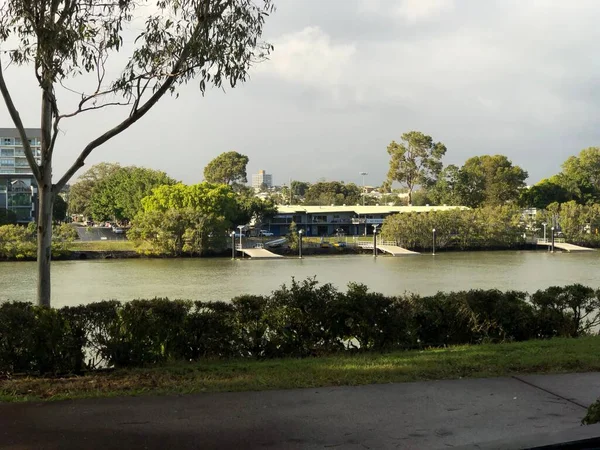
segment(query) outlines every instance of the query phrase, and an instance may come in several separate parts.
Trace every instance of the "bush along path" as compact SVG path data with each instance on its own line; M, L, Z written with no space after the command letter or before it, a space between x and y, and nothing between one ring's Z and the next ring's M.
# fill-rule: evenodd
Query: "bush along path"
M43 375L79 374L101 368L146 367L170 361L196 361L208 358L259 358L304 357L347 352L405 350L468 344L490 343L559 337L576 337L588 334L600 321L600 292L581 285L548 288L530 295L518 291L478 290L444 293L423 297L411 294L393 297L371 292L363 285L350 284L346 292L340 292L329 284L318 284L313 278L299 282L295 280L266 296L240 296L228 303L158 299L127 302L105 301L81 306L50 309L25 303L5 303L0 306L0 375L9 376L16 374Z

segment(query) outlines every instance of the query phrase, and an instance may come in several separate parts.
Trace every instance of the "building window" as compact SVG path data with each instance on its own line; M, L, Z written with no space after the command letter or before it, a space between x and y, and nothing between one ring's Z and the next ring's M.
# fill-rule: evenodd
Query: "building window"
M6 149L2 148L4 149L0 149L0 156L13 156L14 154L14 150L12 149Z
M14 145L14 141L13 138L2 138L2 144L5 145Z
M14 163L14 159L0 159L0 165L5 166L14 166L15 162Z

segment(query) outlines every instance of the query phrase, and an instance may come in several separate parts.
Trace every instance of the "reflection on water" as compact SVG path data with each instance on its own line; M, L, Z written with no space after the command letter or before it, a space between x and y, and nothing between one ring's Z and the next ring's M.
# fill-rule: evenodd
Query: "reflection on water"
M343 289L348 282L359 282L368 285L370 289L388 294L398 294L406 291L427 294L443 291L483 288L513 289L531 291L553 285L563 285L576 282L600 288L600 252L550 254L542 251L531 252L476 252L398 257L385 257L360 256L292 258L280 260L178 259L144 259L76 261L53 262L53 306L72 305L107 299L127 300L159 296L203 300L226 300L241 294L266 294L295 277L299 279L315 276L321 282L330 282ZM0 266L0 301L13 300L33 300L35 292L35 262L2 262Z

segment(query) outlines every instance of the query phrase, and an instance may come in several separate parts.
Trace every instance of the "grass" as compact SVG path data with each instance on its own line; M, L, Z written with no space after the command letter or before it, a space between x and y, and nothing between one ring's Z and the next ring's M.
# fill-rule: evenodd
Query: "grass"
M462 346L432 350L328 356L302 359L204 361L192 363L178 362L150 368L124 369L67 378L46 378L24 377L0 381L0 401L12 402L151 394L180 394L206 392L247 391L384 383L477 377L507 376L526 373L550 373L600 371L600 336L573 339L557 339L517 343Z
M114 251L137 251L134 242L126 240L116 240L94 241L83 241L75 240L69 247L69 251L105 251L109 252Z

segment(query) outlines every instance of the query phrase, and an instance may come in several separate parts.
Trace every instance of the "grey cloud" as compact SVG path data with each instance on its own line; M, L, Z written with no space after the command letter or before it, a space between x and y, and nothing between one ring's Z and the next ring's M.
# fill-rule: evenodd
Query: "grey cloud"
M504 153L529 172L532 183L557 171L565 158L585 147L599 144L600 66L595 46L600 39L600 4L592 0L573 2L510 0L489 3L478 0L455 0L452 7L424 19L411 22L393 13L400 1L380 0L372 10L365 10L363 0L278 0L278 11L269 19L265 37L276 45L272 61L252 70L250 82L226 93L211 89L203 99L194 83L182 89L179 100L168 98L138 124L91 155L90 163L107 160L159 168L186 182L200 182L204 165L217 154L234 148L250 156L250 172L263 168L274 174L275 183L287 182L289 177L313 180L323 178L360 182L359 170L370 172L366 182L379 185L387 171L386 145L405 131L418 129L447 144L446 163L461 163L470 156L487 153ZM117 120L114 112L104 112L66 122L57 156L56 173L64 170L82 146ZM20 69L11 68L9 78L28 126L36 125L38 110L35 80ZM299 57L294 57L290 45L294 38L305 45ZM7 125L9 118L5 111L0 111L1 122Z

